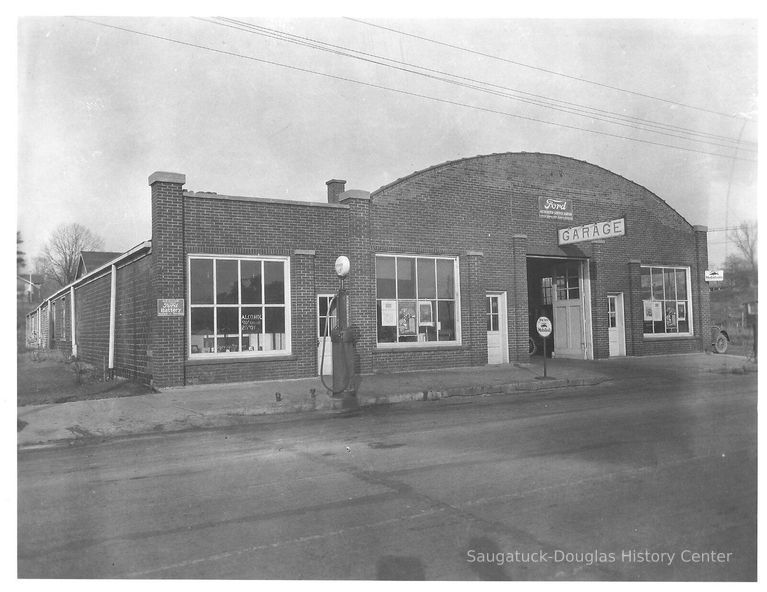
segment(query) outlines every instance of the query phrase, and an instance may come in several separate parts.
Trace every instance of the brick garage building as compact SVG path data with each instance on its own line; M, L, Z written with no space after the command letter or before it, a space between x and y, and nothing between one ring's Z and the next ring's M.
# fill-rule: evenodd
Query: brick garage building
M322 362L321 338L329 321L328 304L339 285L332 264L341 253L350 259L348 318L356 330L357 371L366 373L504 363L529 357L535 321L542 314L553 320L553 333L546 346L557 356L583 359L690 352L704 350L709 322L706 227L692 226L652 192L600 167L562 156L531 153L508 153L474 157L441 164L400 179L375 191L345 190L345 181L328 180L328 203L275 200L184 191L185 175L155 172L149 179L152 197L152 239L58 292L29 317L28 332L36 345L74 350L88 362L99 364L106 359L116 374L149 381L158 386L313 376L330 365L328 347Z

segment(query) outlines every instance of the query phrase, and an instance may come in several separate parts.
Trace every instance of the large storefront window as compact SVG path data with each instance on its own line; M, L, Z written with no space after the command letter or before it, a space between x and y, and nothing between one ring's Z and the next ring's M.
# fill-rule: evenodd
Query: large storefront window
M443 343L458 343L460 339L458 314L459 308L457 280L458 276L458 266L456 258L400 256L382 256L376 256L377 312L377 340L379 344L436 342Z
M191 257L189 262L190 356L231 355L253 355L289 352L289 267L287 258L276 259Z
M645 335L691 334L691 303L689 293L689 268L665 267L648 267L641 267L641 291L643 311L643 326Z

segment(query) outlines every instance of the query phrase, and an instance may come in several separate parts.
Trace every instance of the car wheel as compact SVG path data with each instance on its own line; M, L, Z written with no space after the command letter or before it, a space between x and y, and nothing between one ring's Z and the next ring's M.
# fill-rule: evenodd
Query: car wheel
M720 333L716 338L714 345L715 351L718 353L723 354L727 351L728 347L728 341L725 335Z

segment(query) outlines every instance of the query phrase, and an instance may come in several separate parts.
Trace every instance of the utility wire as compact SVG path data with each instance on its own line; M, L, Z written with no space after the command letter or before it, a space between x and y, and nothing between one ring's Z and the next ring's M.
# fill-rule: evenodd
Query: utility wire
M642 139L545 120L478 106L442 98L404 90L336 75L321 72L301 67L211 47L127 28L121 26L108 24L82 17L72 17L73 19L99 26L173 43L184 46L205 50L224 55L246 59L260 63L272 65L296 71L320 76L405 95L429 100L446 104L468 108L488 113L505 116L537 123L585 132L652 145L725 158L733 158L750 162L758 162L754 159L733 156Z
M630 94L687 108L735 119L742 119L742 116L717 111L683 103L643 93L606 84L528 64L474 50L464 47L421 36L381 25L350 17L343 17L349 20L358 23L396 33L405 36L467 52L473 54L558 76Z
M718 139L725 141L738 142L734 138L692 130L685 128L618 114L609 111L560 100L487 82L477 80L430 68L308 38L224 17L216 17L224 22L207 19L200 20L246 32L364 61L429 78L534 105L638 130L724 148L734 148L725 144L692 138L672 132L678 130L688 135ZM496 91L479 86L428 74L407 68L384 63L377 60L383 60L416 68L442 75L540 98L543 102ZM559 107L550 102L572 105L578 108ZM593 112L604 113L608 116L596 116ZM631 120L641 123L633 126ZM745 151L757 151L740 147ZM360 56L370 56L375 59Z

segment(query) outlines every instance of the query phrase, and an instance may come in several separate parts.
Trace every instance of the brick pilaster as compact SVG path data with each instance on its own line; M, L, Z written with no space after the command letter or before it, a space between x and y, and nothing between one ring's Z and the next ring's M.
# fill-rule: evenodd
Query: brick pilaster
M627 355L638 355L643 351L642 347L643 339L643 308L641 286L641 261L633 259L628 261L629 275L629 290L626 296L625 308L626 342Z
M149 369L153 384L160 387L183 385L185 379L184 364L186 356L186 317L157 317L157 300L168 298L186 298L184 253L183 190L186 175L166 172L155 172L149 178L152 203L152 247L150 316Z
M591 285L591 303L583 302L584 306L591 305L591 310L593 354L594 359L600 359L609 357L609 328L607 294L604 274L604 240L591 241L591 256L588 262Z
M526 234L515 234L512 238L512 250L511 255L512 263L511 290L507 310L509 325L509 360L525 361L529 358L529 324L527 264L528 238Z
M487 365L487 340L486 299L485 289L481 273L483 253L476 251L469 251L460 257L461 283L460 281L462 310L466 313L462 321L462 343L470 348L470 358L472 366Z
M356 347L357 357L357 372L361 374L369 374L373 372L372 353L376 345L375 257L371 245L370 200L369 195L356 194L346 197L341 196L341 203L349 205L349 217L348 240L351 269L346 284L348 296L348 312L351 326L356 329L357 339Z

